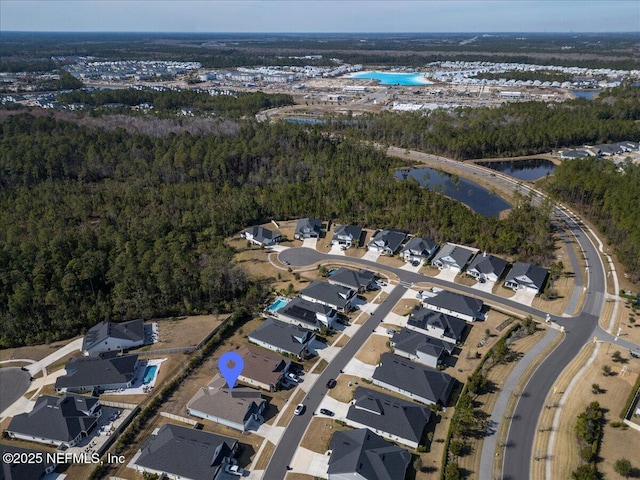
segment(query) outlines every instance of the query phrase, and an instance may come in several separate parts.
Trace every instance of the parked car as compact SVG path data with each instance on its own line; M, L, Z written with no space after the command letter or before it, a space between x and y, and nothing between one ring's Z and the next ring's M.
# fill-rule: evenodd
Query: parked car
M302 415L303 411L304 413L305 408L304 404L298 404L295 409L294 412L295 415Z
M324 415L326 415L332 417L335 415L333 411L323 408L321 410L320 408L320 413Z
M335 387L337 383L335 379L331 379L327 382L326 387L330 389L331 389Z
M413 261L411 264L412 266L417 267L421 264L420 263L419 261Z
M243 476L244 474L244 469L234 464L228 464L225 468L225 472L234 475L239 476Z
M640 358L640 352L632 351L630 351L630 355L635 358Z
M286 374L287 378L287 379L292 381L296 382L296 383L300 381L300 378L292 372L290 372Z

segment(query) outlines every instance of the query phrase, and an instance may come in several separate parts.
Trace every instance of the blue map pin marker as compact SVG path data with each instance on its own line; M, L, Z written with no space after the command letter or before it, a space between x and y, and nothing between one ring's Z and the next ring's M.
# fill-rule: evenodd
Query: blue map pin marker
M236 382L244 367L244 362L242 356L235 352L225 352L220 358L218 362L218 367L223 376L226 381L230 391L234 388Z

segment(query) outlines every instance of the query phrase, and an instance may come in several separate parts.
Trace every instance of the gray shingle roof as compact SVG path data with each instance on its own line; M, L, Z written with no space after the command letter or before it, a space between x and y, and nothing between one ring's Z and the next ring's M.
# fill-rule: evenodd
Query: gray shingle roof
M360 238L362 231L361 227L354 225L337 225L334 230L334 234L333 239L336 240L339 238L348 238L352 240L352 241L356 241Z
M449 342L425 335L416 331L404 328L400 332L396 332L391 339L391 344L395 349L415 356L418 352L422 352L431 356L438 358L445 353L450 355L453 350L453 345Z
M299 237L297 236L303 237L301 236L312 234L319 235L322 227L322 223L320 220L313 218L303 218L298 221L296 225L294 236Z
M417 305L412 311L407 324L426 331L430 327L444 330L444 336L455 340L456 343L460 341L467 326L465 321L452 316L431 310L425 308Z
M516 262L504 281L509 282L524 284L526 285L531 284L540 290L543 286L548 275L548 271L536 265L528 263Z
M167 423L158 429L155 435L151 435L140 451L136 464L150 469L194 479L210 480L214 478L218 472L225 458L230 458L237 447L237 439Z
M130 321L118 323L103 321L88 330L84 338L82 350L86 351L105 341L108 338L115 338L133 341L134 342L144 342L144 326L142 318Z
M314 336L313 332L307 329L294 325L276 320L276 319L269 317L253 331L248 335L248 339L255 342L262 342L269 345L286 352L292 353L297 355L307 348L307 346Z
M435 248L437 248L437 243L430 238L422 237L413 237L407 242L401 252L409 251L416 255L421 255L427 257L432 254Z
M494 273L498 278L503 274L507 266L507 262L500 258L490 254L488 255L477 255L467 269L467 271L474 270L486 275Z
M383 247L393 253L399 248L402 243L406 238L406 233L395 230L385 229L378 232L371 240L369 244L371 246Z
M273 231L261 226L254 226L246 231L252 235L253 239L257 242L262 243L266 240L273 240L281 236L279 232L273 232Z
M332 452L329 462L328 472L329 476L339 474L358 474L369 480L396 480L404 478L411 456L407 450L396 446L367 429L359 429L357 430L336 432L333 436L330 445Z
M463 268L475 253L472 250L456 245L447 242L437 253L431 262L434 263L439 260L443 261L447 257L451 257L453 260L456 267ZM451 262L443 262L447 264Z
M300 296L306 296L335 307L346 309L355 292L349 288L337 285L332 285L326 282L316 280L300 292Z
M429 408L382 393L362 387L357 387L354 393L355 403L350 406L346 418L353 421L404 439L419 443L424 429L430 418L431 414Z
M28 413L17 415L13 418L7 430L13 432L31 436L54 440L58 442L70 442L83 432L88 432L98 418L97 414L93 416L90 412L99 401L97 398L71 394L66 394L62 397L42 396L38 398L32 411ZM99 405L96 414L101 407Z
M67 374L57 378L55 388L63 388L86 387L116 385L129 383L134 377L138 356L134 355L116 356L116 352L111 352L108 354L104 354L94 357L87 357L75 358L68 361L65 367Z
M243 345L236 352L242 356L244 361L244 367L242 371L241 376L255 380L255 381L269 385L277 385L283 375L286 368L291 361L281 355L263 348L247 345Z
M374 279L374 273L370 271L362 269L357 271L342 267L329 276L328 281L330 283L344 286L355 290L364 289L370 286Z
M457 312L462 314L476 316L480 312L484 305L482 301L465 295L459 294L445 290L443 290L432 297L425 299L424 303Z
M324 326L323 322L318 321L316 315L319 314L331 317L335 314L335 310L328 306L321 304L308 301L296 296L284 307L278 311L278 315L285 316L296 321L308 324L308 325L316 328L320 328Z
M0 468L0 480L37 480L44 476L46 469L54 466L54 463L47 461L46 453L42 451L10 445L2 444L0 447L0 456L7 452L14 454L20 454L33 461L25 462L14 462L8 463L3 461ZM38 461L40 459L43 461Z
M381 357L381 363L375 370L372 379L395 387L435 403L446 405L454 385L454 379L447 374L438 371L389 353L384 353Z

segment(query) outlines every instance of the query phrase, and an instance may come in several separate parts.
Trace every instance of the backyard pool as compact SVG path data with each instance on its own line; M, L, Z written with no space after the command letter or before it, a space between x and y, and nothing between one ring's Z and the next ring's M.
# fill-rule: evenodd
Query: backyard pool
M288 299L282 298L278 298L277 300L268 307L268 311L275 312L279 310L285 306L289 301Z
M153 380L156 374L158 368L155 364L151 366L146 367L142 383L146 385L148 384Z

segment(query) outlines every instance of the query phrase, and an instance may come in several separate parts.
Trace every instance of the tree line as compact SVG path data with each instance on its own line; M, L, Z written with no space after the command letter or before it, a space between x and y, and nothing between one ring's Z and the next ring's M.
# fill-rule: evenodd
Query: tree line
M283 220L308 216L357 223L364 227L393 227L447 241L459 242L522 259L539 259L549 254L551 242L548 209L535 209L525 197L505 220L482 217L455 201L420 187L416 182L396 181L392 172L404 164L356 141L333 137L286 122L271 124L243 121L224 135L193 135L186 132L156 137L117 129L91 128L55 119L21 114L7 117L2 124L0 142L0 273L0 346L40 343L76 335L104 318L113 320L230 310L240 301L256 306L264 292L232 261L233 252L223 240L248 226L273 219Z

